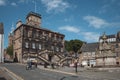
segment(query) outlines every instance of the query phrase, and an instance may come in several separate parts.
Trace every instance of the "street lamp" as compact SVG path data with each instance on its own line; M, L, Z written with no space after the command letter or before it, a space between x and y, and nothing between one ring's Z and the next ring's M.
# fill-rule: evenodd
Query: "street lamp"
M77 55L77 47L75 46L73 46L73 49L75 53L75 71L77 74L77 62L78 64Z

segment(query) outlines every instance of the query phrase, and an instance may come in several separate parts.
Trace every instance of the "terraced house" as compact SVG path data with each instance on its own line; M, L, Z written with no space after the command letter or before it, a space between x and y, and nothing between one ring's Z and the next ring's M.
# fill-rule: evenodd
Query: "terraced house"
M50 61L54 58L56 59L61 57L63 55L64 49L64 37L65 37L64 35L57 32L52 31L44 28L42 27L41 26L41 20L42 18L40 14L32 12L30 12L26 17L26 23L24 24L23 25L22 21L18 21L16 25L16 29L14 31L14 60L18 61L19 62L25 62L27 59L28 58L36 59L37 61L41 60L47 63L49 63L49 61Z

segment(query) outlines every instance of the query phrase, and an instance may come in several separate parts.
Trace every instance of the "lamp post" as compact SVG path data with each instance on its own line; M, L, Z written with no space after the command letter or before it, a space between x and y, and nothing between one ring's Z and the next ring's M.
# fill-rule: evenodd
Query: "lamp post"
M73 46L73 49L75 53L75 71L77 74L77 62L78 64L77 57L77 47L75 46Z

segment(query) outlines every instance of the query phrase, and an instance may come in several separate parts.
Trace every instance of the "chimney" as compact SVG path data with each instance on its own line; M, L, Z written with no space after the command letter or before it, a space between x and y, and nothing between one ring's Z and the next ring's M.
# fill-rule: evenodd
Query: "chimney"
M22 26L22 21L20 19L16 24L16 28L18 28L21 24Z

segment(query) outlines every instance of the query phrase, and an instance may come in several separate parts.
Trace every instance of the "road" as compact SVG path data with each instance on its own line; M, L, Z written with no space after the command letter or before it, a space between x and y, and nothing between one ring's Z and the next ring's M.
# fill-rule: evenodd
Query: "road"
M48 71L50 70L38 69L40 68L30 70L26 70L24 65L17 64L13 63L9 64L3 64L2 66L6 67L8 69L17 75L21 77L25 80L120 80L120 75L119 77L120 71L109 71L111 72L102 71L98 72L90 71L77 72L79 73L76 75L68 74L59 72L51 71L52 70Z
M69 75L60 73L53 72L39 69L27 70L26 71L25 66L17 64L12 64L14 63L10 64L4 64L3 66L5 67L17 75L21 77L25 80L74 80L72 79L77 80L78 80L78 76Z

